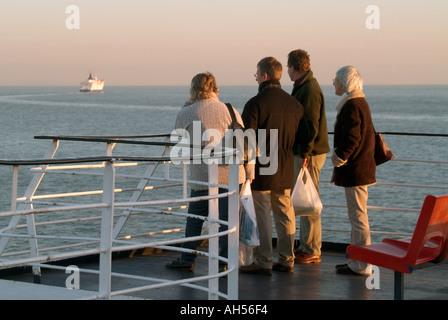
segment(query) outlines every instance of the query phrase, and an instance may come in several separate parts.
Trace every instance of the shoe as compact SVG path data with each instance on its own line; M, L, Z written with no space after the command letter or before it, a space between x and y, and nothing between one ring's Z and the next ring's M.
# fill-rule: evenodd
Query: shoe
M254 263L251 264L246 266L242 266L239 268L240 272L244 273L253 274L257 274L272 275L272 269L268 268L263 268L260 266Z
M194 269L194 264L181 259L177 259L166 265L167 268L172 269L187 271L193 271Z
M273 266L272 270L277 271L289 273L293 273L294 271L293 266L286 266L279 263L275 263Z
M360 274L355 272L347 265L341 265L340 267L336 269L336 273L338 274L347 275L362 275Z
M297 263L309 264L310 263L321 263L321 256L317 255L309 254L311 253L302 252L301 254L295 257L294 261Z

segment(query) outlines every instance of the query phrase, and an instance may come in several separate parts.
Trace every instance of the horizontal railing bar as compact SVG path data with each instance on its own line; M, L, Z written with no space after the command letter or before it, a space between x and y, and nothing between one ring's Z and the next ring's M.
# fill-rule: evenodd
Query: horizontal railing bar
M133 156L99 156L87 157L67 158L55 159L57 158L43 159L0 159L0 165L33 165L56 164L79 163L91 162L110 161L155 161L159 162L176 160L177 161L199 160L210 159L231 156L237 153L237 149L227 149L226 151L204 154L194 154L189 156L177 157L174 158L170 156L153 156L149 157Z
M396 132L384 131L379 132L382 134L390 135L394 135L413 136L421 136L440 137L448 137L448 134L440 133L421 133L403 132ZM328 134L334 134L334 132L328 132Z
M198 236L181 238L168 240L162 240L154 242L144 243L138 243L125 245L115 246L112 249L113 252L126 251L141 249L147 247L159 247L171 245L175 245L179 243L193 241L198 241L213 238L217 238L228 235L232 233L236 232L236 228L234 227L211 235L207 234ZM206 252L200 252L207 257L210 254ZM182 250L180 247L175 250ZM117 240L112 240L115 242ZM191 250L196 251L197 250Z
M404 236L409 237L407 236L412 236L412 234L408 233L390 232L384 231L378 231L370 230L370 233L373 234L389 235L398 236ZM342 229L326 228L322 228L323 231L342 232L346 233L350 233L352 231L349 229Z
M60 260L82 256L97 254L104 252L106 250L99 248L95 249L92 249L74 252L68 253L64 253L53 255L42 256L29 258L24 258L19 260L9 261L0 261L0 268L13 266L26 265L32 263L44 262L49 261Z
M423 185L403 184L395 183L381 182L377 182L372 186L392 186L401 187L420 188L427 188L444 189L448 189L448 186L427 185ZM327 180L320 180L320 182L325 183L331 183L331 181Z
M135 280L160 283L166 283L173 286L176 285L180 285L188 287L205 291L209 291L208 289L202 286L196 285L190 282L201 281L204 279L202 278L189 278L189 281L180 283L178 281L174 282L171 280L136 275L111 272L111 276ZM30 266L40 267L42 268L58 270L65 271L67 267L63 266L54 265L37 263L31 263ZM136 287L136 288L120 290L121 291L112 291L111 296L121 295L126 293L130 293L134 292L147 290L153 288L148 288ZM98 275L100 270L82 268L78 268L80 273L94 274ZM213 276L222 276L227 274L233 271L233 268L229 268L227 271L217 273ZM214 291L215 294L220 295L226 299L227 295ZM92 298L98 298L102 296L97 295L93 295Z
M393 211L413 212L420 212L420 209L415 209L397 208L393 208L374 206L367 206L367 209L374 210ZM330 207L341 208L345 208L347 207L346 205L330 204L323 204L323 207Z
M102 169L105 167L103 162L102 164L92 165L83 165L61 166L50 166L45 169L40 168L42 167L31 168L30 171L33 172L46 172L63 170L92 169L99 168L97 169ZM131 162L127 163L114 163L114 167L125 167L138 166L138 162Z
M18 215L24 215L39 214L47 212L54 212L63 211L78 210L89 209L100 208L104 208L108 207L108 203L99 203L95 204L78 205L74 206L63 206L55 208L47 208L43 209L43 208L38 209L22 210L14 211L0 212L0 217L4 217Z
M54 198L71 197L83 196L94 195L99 195L103 193L103 190L92 190L90 191L85 191L66 193L53 194L37 195L33 196L31 201L27 201L25 197L16 198L19 203L39 203L33 200L48 199ZM153 190L157 189L175 187L183 185L176 182L176 184L171 184L156 186L146 186L143 190ZM115 193L119 193L133 191L139 191L143 189L136 188L117 188L113 190Z
M146 138L165 137L169 137L172 135L169 133L164 133L160 134L140 135L130 135L108 136L92 136L87 135L85 136L78 136L56 135L48 135L34 136L34 139L41 139L62 140L77 139L82 139L81 141L87 140L102 139L111 139L132 138Z

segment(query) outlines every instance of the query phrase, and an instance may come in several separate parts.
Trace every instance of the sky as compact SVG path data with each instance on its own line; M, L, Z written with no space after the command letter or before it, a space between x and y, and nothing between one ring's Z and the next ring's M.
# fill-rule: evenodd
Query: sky
M353 64L360 72L366 85L448 84L448 0L314 0L120 0L0 0L0 85L29 86L77 86L93 72L106 81L106 86L188 85L195 74L206 71L213 72L219 85L256 85L254 77L257 62L264 57L273 56L284 65L282 84L292 84L286 72L287 55L291 50L304 49L310 54L313 73L322 85L330 85L338 68ZM371 4L375 6L375 11L367 10Z

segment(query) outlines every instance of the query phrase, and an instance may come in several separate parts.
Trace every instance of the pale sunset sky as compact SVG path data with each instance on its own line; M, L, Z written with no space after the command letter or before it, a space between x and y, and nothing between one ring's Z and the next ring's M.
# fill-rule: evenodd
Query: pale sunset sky
M43 0L33 1L2 0L0 7L0 85L63 86L77 86L93 71L109 85L189 85L192 77L199 72L209 71L214 74L219 85L256 85L253 75L258 61L265 56L274 56L284 65L282 84L292 84L286 72L287 54L294 49L304 49L310 53L312 70L321 84L330 84L337 69L345 65L354 65L361 72L365 84L448 84L448 0L339 0L275 0ZM75 20L74 11L65 12L70 5L79 9L79 20ZM378 11L365 13L369 5L375 5ZM375 22L378 28L371 29Z

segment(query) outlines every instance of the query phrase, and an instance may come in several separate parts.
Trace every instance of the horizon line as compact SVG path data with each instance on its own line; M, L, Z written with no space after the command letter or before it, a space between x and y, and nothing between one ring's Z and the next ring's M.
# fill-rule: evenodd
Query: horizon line
M137 85L129 84L114 84L110 85L107 85L107 87L189 87L189 84L135 84ZM32 84L26 84L22 85L18 84L0 84L0 87L79 87L79 85L54 85L48 84L44 85ZM448 83L418 84L420 83L410 84L382 84L379 83L375 84L364 84L364 88L370 86L448 86ZM224 85L219 85L219 87L257 87L257 84L222 84ZM325 84L320 83L321 86L332 86L332 84ZM293 83L289 84L282 84L282 86L292 86Z

